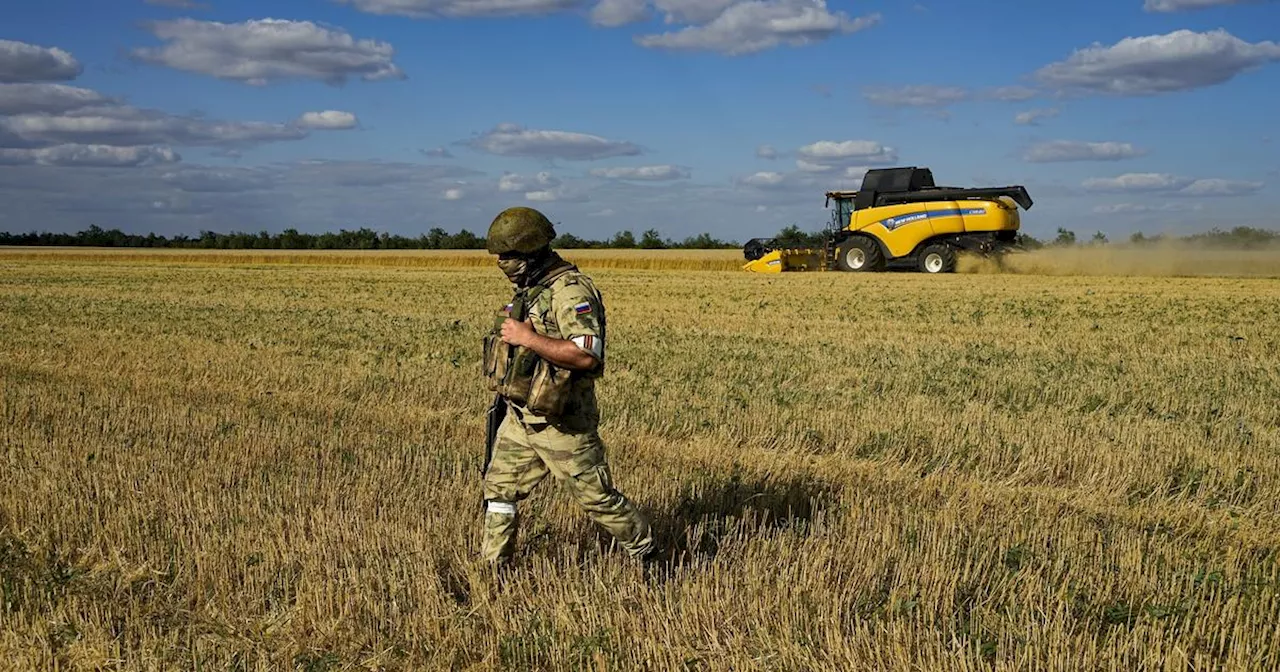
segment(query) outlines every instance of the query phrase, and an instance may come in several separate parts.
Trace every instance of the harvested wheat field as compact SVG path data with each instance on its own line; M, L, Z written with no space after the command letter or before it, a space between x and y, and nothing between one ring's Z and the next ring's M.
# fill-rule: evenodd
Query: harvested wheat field
M0 666L16 670L1148 670L1264 670L1280 666L1280 279L1237 277L1090 276L1034 273L752 275L737 271L740 254L576 255L603 291L609 310L608 374L598 387L616 482L653 517L672 554L667 565L646 573L609 542L550 480L528 501L518 564L499 578L474 560L479 540L483 412L490 398L479 375L480 335L509 295L503 276L481 255L299 255L291 264L256 253L0 252L0 590Z

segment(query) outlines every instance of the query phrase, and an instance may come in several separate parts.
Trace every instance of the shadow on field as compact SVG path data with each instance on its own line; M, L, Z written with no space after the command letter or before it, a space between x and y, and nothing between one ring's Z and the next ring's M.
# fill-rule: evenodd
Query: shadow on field
M780 478L745 475L740 472L718 473L703 472L694 482L686 482L678 492L674 505L668 509L643 507L653 526L655 536L663 550L657 561L661 565L681 567L714 558L726 548L778 533L808 536L812 520L838 492L835 486L813 477L797 475ZM586 532L595 536L596 544L587 545L603 551L612 545L612 539L600 529Z

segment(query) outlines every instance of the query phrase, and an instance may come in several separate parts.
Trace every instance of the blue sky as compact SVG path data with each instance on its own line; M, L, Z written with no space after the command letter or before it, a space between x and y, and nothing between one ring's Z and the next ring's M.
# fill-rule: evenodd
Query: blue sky
M813 230L825 224L824 190L855 188L868 167L929 165L939 182L959 186L1026 184L1037 204L1023 220L1030 234L1050 237L1058 226L1121 238L1136 230L1182 232L1245 225L1274 228L1280 163L1273 117L1280 98L1280 3L1267 0L1086 0L1069 3L753 0L279 0L269 3L228 0L47 0L8 11L0 39L0 231L75 231L93 224L136 232L327 230L362 226L414 236L434 226L482 232L495 213L516 203L540 207L567 232L594 237L653 228L675 239L703 232L737 240L771 234L791 223Z

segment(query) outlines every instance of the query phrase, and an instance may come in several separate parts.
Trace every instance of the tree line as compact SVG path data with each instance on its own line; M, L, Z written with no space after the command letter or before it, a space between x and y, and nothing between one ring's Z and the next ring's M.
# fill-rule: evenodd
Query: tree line
M485 238L466 229L452 234L438 227L414 237L378 232L368 228L315 234L303 233L291 228L276 234L261 231L257 233L201 231L198 236L176 235L171 237L149 233L145 235L126 233L118 229L105 230L94 225L76 233L58 233L44 232L16 233L0 232L0 245L17 246L65 246L143 248L248 249L417 249L450 250L485 249ZM653 228L642 233L638 240L631 231L620 231L610 238L602 240L585 239L568 233L559 235L553 243L554 247L568 249L591 248L626 249L707 249L740 247L736 241L723 241L704 233L679 240L663 237Z
M1171 242L1217 248L1234 249L1258 249L1280 246L1280 231L1243 226L1239 226L1225 231L1216 227L1206 231L1184 236L1174 236L1165 234L1147 235L1140 231L1135 232L1128 237L1128 244L1136 246L1148 246ZM1111 242L1103 232L1097 231L1086 241L1079 240L1075 232L1060 226L1054 239L1047 241L1040 241L1021 233L1024 246L1031 248L1044 247L1056 247L1082 245L1105 245Z
M485 238L465 229L453 234L437 227L415 237L379 232L367 228L315 234L303 233L291 228L276 234L236 232L224 233L204 231L193 237L181 234L170 237L149 233L145 235L123 233L120 229L105 230L95 225L76 233L33 232L21 234L0 231L0 246L57 246L220 249L413 249L454 250L485 249ZM608 238L596 240L565 233L558 236L552 244L561 249L725 249L742 247L736 240L723 241L705 233L679 240L662 237L655 229L648 229L638 238L629 230L620 231ZM1228 231L1217 229L1181 237L1162 235L1149 236L1137 231L1127 241L1134 245L1152 245L1171 241L1235 249L1254 249L1280 245L1280 232L1250 227L1235 227ZM1019 236L1021 244L1030 249L1052 246L1097 245L1110 243L1108 237L1099 231L1083 242L1074 231L1059 227L1055 239L1041 240L1023 233ZM822 247L826 236L826 230L805 231L795 224L782 228L772 239L774 248Z

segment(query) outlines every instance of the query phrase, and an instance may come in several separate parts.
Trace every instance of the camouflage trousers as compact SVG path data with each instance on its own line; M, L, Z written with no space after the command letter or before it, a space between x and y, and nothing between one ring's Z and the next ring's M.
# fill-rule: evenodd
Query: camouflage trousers
M518 503L528 498L549 473L566 488L594 522L610 533L631 557L640 558L655 548L650 524L630 500L614 487L604 452L604 444L595 430L578 433L567 433L547 424L525 426L509 412L497 433L491 461L482 483L486 506L483 530L482 557L490 562L504 560L513 554L519 527Z

